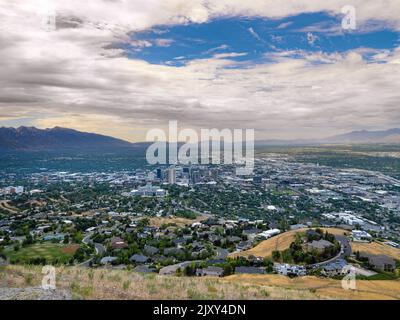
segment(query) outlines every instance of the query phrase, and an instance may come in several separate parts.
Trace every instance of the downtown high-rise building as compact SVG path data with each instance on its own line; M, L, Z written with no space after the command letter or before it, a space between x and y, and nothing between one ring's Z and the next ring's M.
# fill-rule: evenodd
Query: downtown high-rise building
M175 184L176 182L176 169L174 168L170 168L170 170L169 168L167 172L168 174L168 183L171 184Z
M163 178L163 172L161 168L157 168L156 171L156 176L158 180L163 180L164 176Z

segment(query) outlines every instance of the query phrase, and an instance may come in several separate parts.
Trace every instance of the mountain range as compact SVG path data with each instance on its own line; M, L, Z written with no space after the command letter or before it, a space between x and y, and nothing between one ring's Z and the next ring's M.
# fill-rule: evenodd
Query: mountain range
M319 139L308 139L286 140L268 140L256 141L255 145L257 146L290 145L311 145L334 144L400 144L400 128L395 128L393 129L377 131L368 131L366 130L354 131L347 133Z
M57 127L50 129L38 129L34 127L22 127L16 128L0 128L0 151L56 151L75 150L102 151L116 149L123 149L130 148L134 145L126 141L107 136L91 133L77 131L72 129Z
M395 128L393 129L378 131L366 131L368 130L355 131L348 133L328 138L326 142L339 143L400 143L400 128Z
M98 151L102 152L107 151L128 150L131 148L143 148L149 143L132 143L119 139L99 134L83 132L66 128L56 127L49 129L40 129L33 127L23 127L13 128L0 127L0 152L35 151L66 151L70 150L89 151ZM295 140L268 140L256 141L255 146L282 145L302 145L325 144L349 144L387 143L396 144L400 143L400 128L381 131L372 131L362 130L334 136L325 139Z

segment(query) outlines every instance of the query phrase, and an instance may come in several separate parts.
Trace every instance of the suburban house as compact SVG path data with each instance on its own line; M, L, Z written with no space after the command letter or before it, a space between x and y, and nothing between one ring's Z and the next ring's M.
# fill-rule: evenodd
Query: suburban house
M183 247L186 243L187 241L183 238L176 238L178 239L174 239L173 242L176 246L178 248L179 248Z
M167 193L166 190L159 188L161 187L153 186L149 183L145 186L141 186L137 188L139 189L135 189L130 192L130 195L134 196L151 197L162 197L166 196Z
M329 277L346 274L348 273L348 270L344 269L347 264L347 262L343 259L339 259L335 261L327 264L322 267L321 272L324 275Z
M108 256L107 257L103 257L100 261L101 264L104 265L110 264L118 259L116 258L118 257L114 257Z
M250 241L243 241L239 243L236 247L237 251L241 251L249 249L252 247L252 242Z
M274 270L279 274L287 276L290 275L301 276L305 276L307 273L305 266L295 265L283 264L275 263L274 266Z
M118 250L123 249L129 246L128 245L128 244L120 238L118 237L113 237L111 240L111 246L113 250Z
M314 230L313 229L309 229L306 231L306 235L309 237L314 237L319 239L320 238L320 234Z
M372 236L368 233L366 231L358 230L354 230L353 229L352 234L353 241L358 242L368 242L372 241Z
M45 235L43 238L44 241L52 241L54 240L59 241L64 240L64 234L51 234L49 235Z
M235 267L235 274L265 274L265 268L261 267Z
M149 259L149 257L143 255L135 254L131 256L129 260L132 262L137 263L146 263Z
M272 229L264 231L258 234L257 237L259 237L267 239L272 237L281 233L281 231L280 230L275 228L276 229Z
M240 237L236 236L228 236L227 239L227 241L233 243L242 241L242 240Z
M202 269L197 269L196 271L196 275L199 276L207 276L222 277L224 272L223 268L219 267L217 267L209 266L209 267Z
M251 228L253 229L249 229L243 230L242 234L247 236L249 240L253 240L256 236L262 232L262 230L255 228Z
M382 255L372 255L361 253L360 257L367 258L368 262L371 267L377 270L388 272L392 272L395 270L396 266L396 261L392 258L388 256Z
M294 224L296 225L291 225L290 228L290 230L296 230L300 229L307 228L307 226L303 224Z
M144 248L144 253L146 253L146 254L151 256L159 253L159 249L155 247L149 245L145 245Z
M319 240L317 241L315 240L313 241L307 245L309 251L310 250L316 250L319 252L323 252L325 249L330 247L334 245L330 242L325 240Z
M183 249L179 248L172 247L174 248L165 248L164 251L164 255L168 256L171 255L183 254L184 253Z

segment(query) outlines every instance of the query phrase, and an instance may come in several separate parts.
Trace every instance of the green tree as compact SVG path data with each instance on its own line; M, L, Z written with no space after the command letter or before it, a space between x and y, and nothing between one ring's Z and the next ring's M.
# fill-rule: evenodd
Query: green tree
M268 273L272 273L273 271L273 267L274 263L273 262L270 258L266 257L268 258L264 258L263 263L266 269L267 274Z
M275 250L273 251L272 252L272 259L275 261L279 261L281 257L281 255L280 251L276 250Z

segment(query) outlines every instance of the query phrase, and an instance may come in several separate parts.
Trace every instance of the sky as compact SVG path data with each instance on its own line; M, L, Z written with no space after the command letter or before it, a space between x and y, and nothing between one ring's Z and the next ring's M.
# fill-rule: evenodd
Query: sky
M221 0L0 0L0 126L32 126L43 128L58 126L109 135L131 141L144 141L148 130L156 128L166 129L169 121L176 120L181 128L255 129L256 139L277 139L320 138L356 130L378 130L400 127L400 0L255 0L251 1ZM354 8L354 28L350 29L341 23L348 16L341 10L345 5Z

